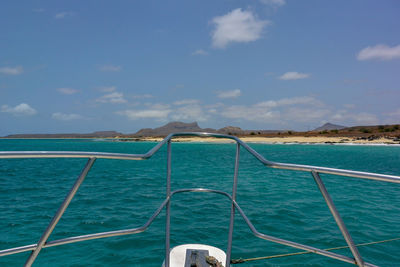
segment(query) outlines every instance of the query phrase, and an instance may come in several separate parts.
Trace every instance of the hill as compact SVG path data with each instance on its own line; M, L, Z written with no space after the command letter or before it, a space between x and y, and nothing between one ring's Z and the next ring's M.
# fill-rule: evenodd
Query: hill
M271 134L281 132L277 130L244 130L239 127L231 126L227 126L219 129L207 128L200 128L197 122L188 123L180 122L171 122L161 127L151 129L153 128L144 128L133 134L128 135L130 136L137 137L155 137L166 136L171 133L178 132L200 132L217 133L224 134L241 136L246 135L254 135Z
M216 133L240 136L253 136L276 137L299 136L309 137L312 136L336 136L374 139L384 137L395 138L400 139L400 125L388 125L360 126L346 127L329 123L324 124L323 126L319 127L312 131L302 132L298 132L290 130L246 130L233 126L227 126L220 129L206 128L202 128L195 122L190 123L178 122L170 122L163 126L156 128L144 128L133 134L124 134L114 131L99 131L91 133L71 133L49 134L15 134L6 136L1 138L136 138L140 139L147 137L164 137L171 133L178 132L203 132Z
M170 122L163 126L157 128L151 129L153 128L145 128L140 130L134 134L132 135L137 137L144 136L144 137L151 136L165 136L171 133L178 132L200 132L204 131L203 129L198 126L197 122L190 123L178 122ZM209 130L214 130L212 129L206 129Z
M347 127L339 125L337 125L329 123L325 123L325 124L313 130L314 131L321 131L328 130L326 131L335 130L339 130L347 128Z

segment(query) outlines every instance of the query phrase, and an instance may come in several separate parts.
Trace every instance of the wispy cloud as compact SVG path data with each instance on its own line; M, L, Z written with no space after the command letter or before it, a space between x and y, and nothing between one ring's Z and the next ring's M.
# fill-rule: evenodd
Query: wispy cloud
M122 67L121 66L111 65L103 65L99 67L99 70L105 72L118 72L122 70Z
M199 49L195 51L191 54L194 55L208 55L208 51L207 53L206 51L202 49Z
M222 98L236 98L240 96L241 94L241 93L240 89L234 89L236 90L224 91L217 92L217 97Z
M108 94L106 94L96 99L96 102L103 103L109 103L116 104L125 103L127 102L125 98L124 97L123 93L122 93L115 91Z
M392 116L397 118L397 122L399 122L400 124L400 108L398 108L398 109L392 112L387 113L387 115Z
M75 12L61 12L57 13L54 17L56 19L63 19L67 17L74 16L75 14Z
M261 102L258 104L261 106L273 108L273 107L277 107L295 105L307 105L322 106L323 104L322 102L317 99L313 97L307 96L300 96L302 97L283 98L279 100L273 100Z
M357 59L361 61L366 60L371 60L375 59L380 60L387 60L400 59L400 45L395 46L391 47L388 46L383 44L378 44L378 45L371 47L370 46L363 49L358 53L357 58Z
M10 75L18 75L23 73L23 67L21 66L18 66L14 67L2 67L0 68L0 72L1 74Z
M12 114L16 116L31 116L36 114L37 112L36 110L29 105L25 103L22 103L14 107L11 107L7 105L3 105L1 108L1 112L4 112Z
M386 124L400 124L400 108L397 109L392 111L384 114L385 119L384 122Z
M56 90L62 94L69 95L76 94L74 93L80 92L76 89L70 88L59 88Z
M286 1L284 0L260 0L260 2L266 5L268 5L274 7L278 7L282 6L286 4Z
M125 97L123 93L118 91L116 86L108 86L104 87L99 87L95 89L106 94L103 95L95 100L95 102L100 103L104 103L119 104L126 103L128 102ZM141 95L129 95L128 98L131 99L139 99L152 98L153 96L149 94L145 94Z
M172 111L171 118L176 121L206 121L209 117L204 110L202 106L196 103L192 103L190 104L182 105L180 106L176 109Z
M341 123L346 122L346 124L365 125L375 125L379 123L379 120L376 115L371 113L365 112L348 112L350 111L343 109L345 110L341 110L337 111L331 116L330 121Z
M141 110L127 110L115 112L119 115L122 115L127 117L127 118L132 120L141 119L153 119L164 120L167 118L171 111L170 109L145 109Z
M218 48L224 48L230 43L237 42L241 43L245 43L255 41L261 38L262 33L265 27L271 23L265 20L261 20L255 15L250 11L244 11L240 8L239 8L232 11L225 15L213 18L212 22L215 27L214 31L212 33L212 43L213 47Z
M243 105L223 106L220 111L220 113L224 118L237 119L256 122L286 124L294 121L309 122L317 120L315 119L320 119L329 114L329 111L321 101L312 97L301 97L285 98L278 100L272 100L260 102L252 105Z
M176 84L174 88L172 89L181 89L185 87L185 85L183 84Z
M145 119L159 121L170 121L174 120L183 121L211 121L209 120L237 122L245 124L250 123L274 125L277 127L293 128L303 124L312 125L316 125L327 121L344 125L370 125L379 123L379 119L377 115L369 112L370 111L357 110L354 105L341 105L340 109L335 108L312 96L300 96L271 100L261 101L250 104L231 105L222 103L208 104L202 104L199 100L193 99L185 99L176 101L171 104L163 104L145 103L133 109L121 110L115 113L131 120ZM390 113L384 114L387 120L392 122L399 121L400 110L398 109Z
M153 95L149 94L145 94L141 95L133 95L132 98L136 99L140 99L153 98Z
M357 106L354 104L344 104L343 106L347 109L353 109Z
M285 73L279 77L278 78L278 79L283 80L293 80L309 78L310 76L311 75L306 73L292 72L287 72Z
M112 92L116 91L116 86L110 86L106 87L101 87L97 88L99 91L104 92Z
M196 101L198 100L188 99L186 100L176 101L173 105L165 104L152 104L148 103L145 108L139 109L129 109L116 112L116 114L120 115L125 116L129 119L133 120L142 119L153 119L159 121L168 121L172 120L185 121L206 121L209 117L209 116L202 106Z
M74 120L83 119L83 116L82 116L78 114L68 114L57 112L52 114L52 118L57 120L66 121Z
M199 101L195 99L186 99L182 100L176 101L172 104L177 105L191 105L199 103Z

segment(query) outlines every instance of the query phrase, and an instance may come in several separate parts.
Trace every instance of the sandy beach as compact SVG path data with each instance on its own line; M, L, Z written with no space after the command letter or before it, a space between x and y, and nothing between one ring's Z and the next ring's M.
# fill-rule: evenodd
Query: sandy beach
M300 136L280 137L255 137L248 136L244 137L238 137L245 142L252 143L286 144L294 143L307 144L322 144L337 143L360 144L400 144L400 141L395 141L391 139L385 138L380 138L372 140L352 138L350 137L334 137L322 136L304 137ZM233 143L233 140L227 139L208 137L203 138L199 137L177 137L173 139L173 142L199 142L222 143ZM160 137L147 137L145 138L141 138L140 141L158 142L164 139Z

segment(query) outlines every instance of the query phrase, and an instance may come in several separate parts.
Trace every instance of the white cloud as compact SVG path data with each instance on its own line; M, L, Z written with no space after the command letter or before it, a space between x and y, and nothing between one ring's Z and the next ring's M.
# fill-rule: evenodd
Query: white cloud
M98 88L99 91L104 92L112 92L116 91L116 86L111 86L107 87L102 87Z
M179 107L172 111L171 114L171 118L176 121L205 121L207 120L209 116L205 113L201 105L199 104L198 104L196 100L189 100L184 103L184 101L180 101Z
M272 108L284 106L297 105L305 105L322 106L323 104L322 102L318 100L313 97L304 96L302 97L284 98L276 101L272 100L261 102L257 104L256 105L260 107L268 108Z
M286 1L284 0L260 0L261 3L275 7L279 7L285 5L286 3Z
M111 104L125 103L127 102L124 97L122 93L114 91L108 94L102 96L96 99L96 102L103 103L113 103Z
M145 106L149 107L149 109L164 110L166 110L170 108L170 105L169 104L155 103L157 104L151 103L145 103Z
M324 107L308 106L309 105L305 106L298 106L290 107L287 109L285 109L283 113L282 118L284 120L289 124L293 122L297 122L295 123L301 122L305 123L306 122L313 122L318 121L324 118L330 114L331 112L330 110Z
M379 123L379 121L376 115L374 114L369 113L365 112L360 112L362 113L355 114L354 118L354 122L355 121L360 124L364 124L375 125Z
M220 112L223 117L250 121L265 122L273 122L281 124L289 123L295 121L309 122L325 116L330 112L325 107L325 105L320 101L312 97L301 97L285 98L278 100L272 100L260 102L249 106L243 105L239 105L223 107L221 112Z
M208 117L204 112L202 108L198 105L193 105L195 106L185 106L178 109L171 116L173 120L178 121L205 121L209 118Z
M83 117L81 115L77 114L66 114L58 112L52 114L52 118L57 120L68 121L72 120L83 119Z
M103 65L99 67L99 70L105 72L118 72L122 70L122 67L121 66L109 65Z
M132 98L137 99L151 98L154 96L150 94L144 94L142 95L136 95L132 96Z
M373 47L367 47L363 49L358 53L357 58L359 60L370 60L372 59L385 60L400 59L400 45L399 45L392 47L382 44L380 44Z
M141 119L162 119L160 120L166 119L171 111L170 109L146 109L144 110L126 110L117 112L118 115L123 115L127 117L132 120Z
M400 108L398 108L398 109L392 112L388 113L387 114L387 115L397 117L399 124L400 122Z
M18 75L22 73L23 73L23 67L19 66L15 67L4 67L0 68L0 72L1 74L10 75Z
M7 105L3 105L1 108L1 112L11 113L12 114L16 116L29 116L34 115L38 112L33 108L29 106L29 105L25 103L22 103L14 107L11 107Z
M199 49L195 51L191 54L194 55L208 55L208 51L207 53L206 51L202 49Z
M216 26L212 34L212 43L213 47L218 48L225 48L229 43L236 42L250 42L258 40L261 37L263 30L270 22L265 20L260 20L250 11L244 11L240 8L239 8L232 11L225 15L213 18L212 23Z
M299 97L284 98L273 100L260 101L252 104L228 105L223 103L207 104L204 105L199 101L195 99L185 99L176 101L171 104L142 103L143 107L119 111L118 114L132 120L145 119L152 119L160 121L170 121L174 120L183 121L207 121L212 120L228 122L232 124L249 122L272 127L292 128L307 125L314 125L319 124L323 121L346 125L371 125L380 123L377 115L368 112L356 111L354 105L345 105L345 109L339 110L329 106L317 98L310 96L297 96ZM399 123L400 117L400 110L397 109L390 113L384 114L387 119L394 123Z
M240 89L234 89L236 90L225 91L221 91L217 93L217 97L222 98L236 98L240 96L241 94L241 93Z
M316 119L320 119L328 114L328 112L323 103L317 99L307 96L302 97L284 98L282 99L265 101L250 105L240 105L228 106L221 103L210 105L201 105L197 99L187 99L176 101L172 105L164 104L160 104L144 103L145 108L133 110L132 109L116 112L121 115L133 120L140 119L152 119L168 121L174 120L183 121L206 121L211 118L218 119L224 118L233 119L237 119L241 121L263 122L273 122L279 124L289 123L293 121L309 122Z
M172 104L177 105L190 105L197 104L199 101L195 99L186 99L182 100L176 101Z
M226 118L246 120L249 121L272 121L278 118L280 114L279 111L274 111L267 109L261 107L257 105L249 106L240 105L236 105L234 106L230 106L226 107L222 110L221 115Z
M59 88L56 90L62 94L69 95L71 95L77 93L78 91L77 89L69 88Z
M371 113L363 112L356 113L354 112L351 113L347 110L340 110L331 116L331 121L342 123L360 125L375 125L379 123L379 121L376 115Z
M293 80L309 78L310 76L310 74L295 72L287 72L278 78L281 80Z
M58 13L53 17L57 19L62 19L69 16L73 16L76 14L73 12L61 12L59 13Z
M398 109L388 113L384 114L385 119L384 122L386 124L400 124L400 108L398 108Z
M164 121L178 120L179 121L206 121L209 117L197 100L189 99L185 100L177 101L172 106L167 104L159 104L145 103L146 108L133 110L132 109L120 111L116 112L116 114L124 116L132 120L143 119L152 119Z

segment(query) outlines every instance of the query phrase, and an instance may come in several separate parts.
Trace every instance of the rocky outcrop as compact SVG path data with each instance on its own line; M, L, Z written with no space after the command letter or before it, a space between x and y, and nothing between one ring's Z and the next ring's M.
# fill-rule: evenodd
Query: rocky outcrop
M245 131L240 128L241 127L228 126L223 128L222 128L218 130L218 133L232 135L241 135L245 134Z
M329 123L325 123L325 124L313 130L314 131L322 131L327 130L325 131L336 130L340 130L346 128L347 128L347 127L339 125L337 125Z
M171 122L163 126L156 128L153 129L149 128L142 129L135 133L134 136L165 136L171 133L178 132L200 132L204 131L203 129L198 126L197 122L190 123L178 122Z

